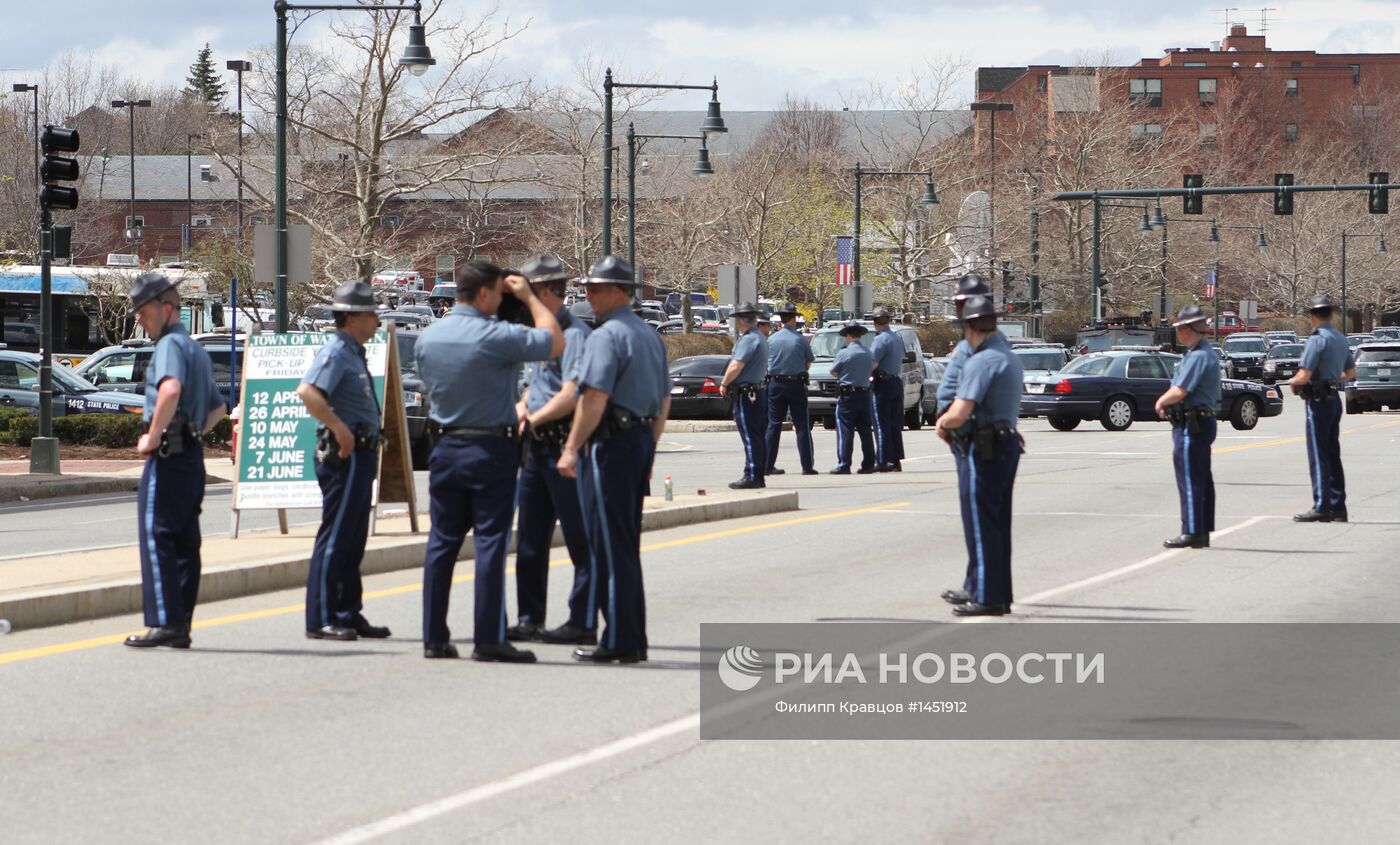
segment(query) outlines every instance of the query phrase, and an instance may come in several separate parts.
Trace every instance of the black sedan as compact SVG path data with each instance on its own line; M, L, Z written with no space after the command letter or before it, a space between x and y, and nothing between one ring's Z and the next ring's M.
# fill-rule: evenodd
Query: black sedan
M1296 374L1304 347L1302 343L1282 343L1272 347L1268 352L1264 361L1262 379L1265 384L1275 384L1281 381L1286 381Z
M1080 356L1051 377L1027 377L1020 412L1020 417L1046 417L1056 430L1068 431L1077 427L1081 421L1098 419L1107 431L1126 430L1135 421L1156 421L1155 402L1170 386L1170 380L1182 358L1174 353L1110 351ZM1260 418L1282 414L1283 400L1278 388L1241 380L1221 379L1222 397L1218 419L1229 421L1237 430L1253 429Z
M670 365L669 374L672 382L670 419L726 419L730 417L729 401L720 395L720 386L724 371L730 358L726 355L701 355L677 359Z

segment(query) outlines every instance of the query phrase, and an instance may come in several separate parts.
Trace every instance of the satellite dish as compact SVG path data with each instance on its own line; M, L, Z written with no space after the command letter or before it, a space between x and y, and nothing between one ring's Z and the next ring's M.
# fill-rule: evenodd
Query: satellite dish
M955 231L954 246L960 257L983 253L990 247L991 201L987 191L977 191L968 195L961 204Z

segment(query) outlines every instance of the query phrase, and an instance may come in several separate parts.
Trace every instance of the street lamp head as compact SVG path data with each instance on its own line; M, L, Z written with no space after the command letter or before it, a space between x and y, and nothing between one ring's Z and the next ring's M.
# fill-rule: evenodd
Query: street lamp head
M1149 219L1148 213L1145 207L1143 208L1142 219L1139 225L1138 230L1141 232L1150 232L1153 228L1152 224Z
M1387 253L1387 247L1384 235L1381 235L1379 241L1377 251L1378 253L1383 254Z
M649 159L643 159L638 166L639 172L643 175L649 175L651 168L651 164Z
M252 65L250 61L244 60L228 60L226 63L226 69L232 71L241 73L252 71Z
M712 93L712 98L708 105L707 115L702 124L701 131L705 133L726 133L728 130L722 118L720 103L717 98L717 80Z
M33 91L37 91L39 86L22 83L15 83L12 87L12 92L19 93Z
M409 42L398 62L399 66L404 66L415 76L421 76L425 74L429 67L436 64L436 60L432 57L425 38L425 28L421 21L421 15L415 11L414 23L409 27Z
M1265 235L1264 230L1261 228L1258 235L1256 246L1260 249L1265 249L1268 245Z
M934 183L931 177L927 181L922 197L921 195L919 202L923 207L931 207L939 204L939 199L936 193Z
M697 159L692 169L692 173L696 176L702 178L707 178L714 175L714 170L710 160L709 151L705 141L702 137L702 140Z
M1215 223L1212 223L1209 232L1208 241L1212 243L1220 243L1218 228Z
M1160 203L1154 209L1150 224L1151 228L1159 230L1165 227L1166 223Z

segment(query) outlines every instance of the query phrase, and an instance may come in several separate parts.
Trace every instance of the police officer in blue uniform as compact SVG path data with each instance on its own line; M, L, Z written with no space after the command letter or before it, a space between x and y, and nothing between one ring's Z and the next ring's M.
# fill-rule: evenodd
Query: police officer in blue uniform
M936 391L937 415L944 413L954 400L959 385L962 366L971 353L966 341L959 339L944 370L944 373ZM973 296L990 296L990 290L985 281L978 274L966 274L958 280L954 295L950 298L957 318L961 318L965 302Z
M957 393L950 408L938 419L937 434L964 454L966 470L959 476L959 492L971 577L968 599L956 603L953 612L959 616L999 616L1009 613L1013 595L1011 566L1012 536L1012 493L1023 444L1016 428L1024 375L1019 359L1007 348L987 342L998 335L996 307L989 296L973 296L966 301L961 319L970 354L963 365Z
M872 423L871 378L875 364L873 356L860 340L868 330L858 322L851 321L837 332L848 344L837 353L831 367L831 373L838 377L838 395L835 414L836 420L838 464L831 474L850 475L854 446L854 438L858 433L861 443L862 463L857 474L868 474L876 471L876 454L871 431Z
M580 320L573 319L563 301L570 275L557 257L542 253L520 267L538 300L554 313L564 335L564 351L561 357L531 364L526 374L526 388L516 406L527 454L519 477L516 570L518 624L507 630L508 639L520 641L537 640L550 643L593 644L597 641L596 626L597 612L590 584L591 560L576 481L560 476L557 465L577 401L577 373L591 329ZM556 520L560 524L575 573L568 599L569 619L557 628L545 629L550 553Z
M1179 344L1187 350L1174 375L1171 386L1157 401L1155 406L1158 417L1172 422L1173 458L1180 501L1181 535L1163 542L1166 548L1203 548L1209 546L1209 533L1215 529L1215 495L1211 462L1211 449L1217 433L1217 415L1221 399L1219 359L1211 343L1206 339L1207 317L1198 305L1186 305L1173 323Z
M364 281L350 281L338 288L331 307L337 331L334 337L317 352L297 391L308 412L318 421L315 471L322 496L322 518L311 557L306 604L306 637L345 641L361 638L388 638L390 629L370 624L362 614L362 581L360 571L372 508L373 487L381 444L380 405L366 359L365 343L373 338L379 326L373 289Z
M144 616L148 631L125 639L125 646L188 648L201 571L199 518L206 485L201 438L224 416L225 402L213 379L211 356L191 338L180 319L180 296L173 283L161 272L146 272L137 277L130 292L132 308L143 330L157 342L146 375L143 430L136 449L145 459L137 500Z
M775 313L783 322L768 339L769 400L766 451L768 462L767 475L782 474L785 470L775 467L783 423L790 415L803 475L816 475L811 427L809 418L807 389L810 367L814 359L808 340L797 331L797 307L791 303L783 303Z
M534 653L518 649L507 641L505 560L516 493L520 457L516 408L518 366L559 356L564 350L564 338L553 311L532 294L528 281L479 259L467 263L458 280L457 305L422 332L415 346L419 374L431 398L431 419L441 427L441 436L430 457L429 494L432 526L425 556L424 593L424 645L427 658L457 658L446 621L454 566L467 531L471 529L475 545L474 660L531 664ZM534 328L495 319L506 295L527 306Z
M1348 522L1344 475L1339 442L1341 414L1343 410L1340 392L1343 382L1356 378L1355 361L1345 337L1332 324L1334 305L1327 295L1316 295L1308 303L1308 315L1314 329L1306 341L1297 374L1288 382L1294 393L1306 400L1306 435L1313 496L1312 509L1294 516L1297 522Z
M872 313L876 334L869 349L875 362L872 385L872 405L877 456L877 472L901 472L904 454L903 441L904 385L901 374L905 350L903 343L891 328L892 313L884 306L877 306Z
M563 476L577 479L595 569L591 583L607 624L597 647L576 649L574 659L594 663L633 663L647 659L646 613L640 554L642 502L652 469L656 445L671 407L665 349L656 331L633 313L630 305L636 281L630 264L614 256L605 256L593 265L584 281L588 301L599 322L589 339L577 375L580 397L558 467Z
M769 463L766 446L768 403L766 384L768 365L768 341L756 326L760 314L751 302L740 302L731 314L735 320L738 334L731 357L721 379L721 395L731 399L734 417L744 449L745 461L743 478L728 485L733 489L765 488L764 475Z

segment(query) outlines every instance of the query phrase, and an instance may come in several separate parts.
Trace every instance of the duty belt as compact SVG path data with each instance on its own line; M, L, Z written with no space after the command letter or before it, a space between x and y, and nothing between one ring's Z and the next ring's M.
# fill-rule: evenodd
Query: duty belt
M873 373L875 381L882 381L888 379L896 378L896 375L882 370L877 370Z
M551 445L562 445L567 439L572 425L567 417L563 419L549 422L537 427L529 427L529 434L533 441Z
M849 385L838 385L838 392L842 395L852 395L852 394L869 392L870 388L868 387L861 387Z
M1174 428L1186 427L1192 433L1199 433L1201 420L1215 417L1215 411L1208 406L1200 405L1189 408L1180 403L1167 406L1166 413L1168 420Z
M731 386L738 392L744 393L752 398L764 387L763 383L736 383Z
M1299 387L1297 391L1298 395L1307 400L1319 401L1328 399L1339 392L1339 383L1333 380L1311 381Z
M978 461L990 461L996 456L996 447L1015 441L1018 449L1024 450L1024 443L1014 425L1003 423L996 423L985 425L969 423L952 433L953 446L961 454L965 456L975 447Z
M609 405L606 410L602 421L594 432L593 439L602 442L611 438L614 434L618 434L640 426L648 426L656 420L655 416L639 416L626 409L616 405Z
M513 441L517 440L516 429L512 426L504 426L500 427L483 428L463 427L445 427L441 430L443 436L461 439L471 439L491 437L500 437Z
M339 452L339 444L333 432L328 428L320 428L317 432L317 445L315 451L315 459L332 468L338 467L342 461ZM381 433L371 433L365 423L359 423L353 431L355 450L376 449L385 441Z
M180 454L202 443L199 431L191 424L186 414L182 411L177 411L166 428L160 434L160 443L156 450L157 457L167 457ZM147 434L150 430L150 421L143 421L140 427L140 434Z
M806 382L809 377L805 374L776 374L769 376L770 380L782 382Z

